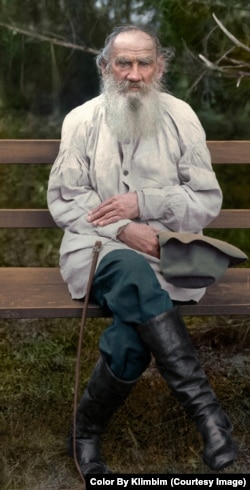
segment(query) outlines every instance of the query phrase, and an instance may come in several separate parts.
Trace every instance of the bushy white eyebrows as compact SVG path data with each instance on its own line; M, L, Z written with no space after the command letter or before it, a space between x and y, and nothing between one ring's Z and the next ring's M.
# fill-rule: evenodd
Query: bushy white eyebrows
M117 56L114 61L116 65L131 65L134 60L134 59L132 60L131 58L124 56ZM153 63L155 61L153 57L151 56L146 56L142 57L136 57L135 61L139 64L144 65L149 65Z

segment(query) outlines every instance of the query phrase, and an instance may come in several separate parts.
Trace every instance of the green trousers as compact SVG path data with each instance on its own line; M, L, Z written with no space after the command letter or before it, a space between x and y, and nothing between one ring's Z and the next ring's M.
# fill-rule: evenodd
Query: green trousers
M151 356L149 350L137 334L134 326L142 323L172 308L173 304L167 292L162 289L154 272L144 257L135 251L131 250L115 250L106 255L101 261L95 274L92 289L92 296L102 307L110 310L114 322L102 333L99 343L100 350L114 375L121 379L129 381L137 379L148 366Z

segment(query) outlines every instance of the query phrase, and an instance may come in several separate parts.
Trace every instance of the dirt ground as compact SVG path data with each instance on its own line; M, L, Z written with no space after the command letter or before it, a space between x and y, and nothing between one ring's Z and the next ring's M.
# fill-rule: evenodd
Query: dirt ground
M0 490L80 490L82 486L73 462L66 454L66 441L72 413L76 350L77 346L79 326L77 321L21 321L4 321L0 323L1 384L0 391ZM103 437L103 453L106 461L115 473L158 474L176 473L205 474L214 473L202 462L202 442L193 424L179 405L158 373L153 360L122 408L116 413ZM250 327L249 318L210 318L185 319L210 382L234 426L234 434L239 446L239 459L223 473L250 473ZM89 321L85 334L81 368L81 390L85 386L90 373L98 356L97 339L105 325L105 321Z

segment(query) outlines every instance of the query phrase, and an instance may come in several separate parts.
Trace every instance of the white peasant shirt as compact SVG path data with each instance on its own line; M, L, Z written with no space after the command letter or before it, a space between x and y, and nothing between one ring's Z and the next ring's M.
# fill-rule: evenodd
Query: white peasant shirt
M115 249L129 248L117 238L118 230L132 220L125 219L103 227L93 225L86 220L88 212L105 200L118 193L137 192L140 216L136 221L149 224L160 231L166 229L177 232L185 232L200 233L219 213L222 201L222 193L212 167L204 131L195 113L187 103L169 94L160 93L161 124L157 134L146 139L118 141L109 129L106 123L104 97L101 95L72 110L64 119L59 152L51 170L48 187L48 205L55 222L65 231L60 248L60 267L62 276L68 285L72 298L79 299L85 295L94 247L97 240L103 242L99 260L106 254ZM165 281L159 267L160 260L143 253L154 270L163 289L169 292L171 299L179 301L200 300L204 293L205 289L190 289L178 288Z

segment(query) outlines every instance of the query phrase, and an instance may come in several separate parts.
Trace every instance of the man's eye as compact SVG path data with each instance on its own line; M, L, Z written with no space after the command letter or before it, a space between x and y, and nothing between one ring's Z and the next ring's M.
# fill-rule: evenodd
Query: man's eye
M130 66L130 62L126 61L120 61L119 60L118 65L123 68Z
M142 66L148 66L152 63L149 62L151 61L144 60L140 61L139 65L140 64Z

